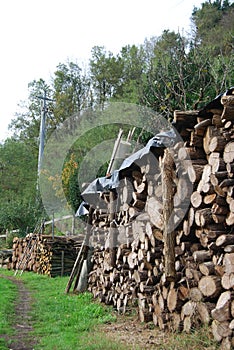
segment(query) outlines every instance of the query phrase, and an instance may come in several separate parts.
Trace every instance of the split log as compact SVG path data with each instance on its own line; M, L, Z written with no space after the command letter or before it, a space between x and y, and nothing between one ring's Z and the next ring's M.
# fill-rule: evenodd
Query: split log
M232 294L230 291L226 291L221 294L217 302L215 309L214 308L211 312L212 318L220 322L230 321L231 317L230 308L232 296Z
M234 160L234 141L229 141L231 142L227 143L224 149L223 156L223 160L224 158L225 163L232 163Z
M220 130L214 126L208 126L206 130L205 137L204 135L203 142L203 147L206 154L210 154L211 153L210 148L211 141L213 137L220 136Z
M216 320L213 320L212 325L212 332L214 337L216 341L221 342L223 338L225 338L231 336L232 332L229 328L229 322L220 322Z

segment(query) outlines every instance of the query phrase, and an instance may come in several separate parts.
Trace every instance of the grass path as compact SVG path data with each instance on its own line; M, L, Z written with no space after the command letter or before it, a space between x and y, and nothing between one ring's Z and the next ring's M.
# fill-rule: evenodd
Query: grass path
M168 350L213 350L218 349L218 345L211 338L211 333L209 329L204 327L189 334L171 334L162 332L151 323L141 324L138 319L137 314L118 316L111 307L107 307L95 302L89 293L78 294L64 293L68 278L64 277L50 278L32 273L25 273L20 277L13 277L13 271L4 271L0 269L0 306L0 350L46 350L143 350L147 349Z
M2 336L7 344L11 350L19 350L23 349L26 350L30 350L34 349L35 343L35 339L32 334L33 329L32 324L32 317L29 315L32 311L32 301L31 292L26 288L25 283L21 280L13 277L0 275L1 278L7 279L13 283L16 287L17 293L17 299L16 297L13 304L14 306L14 310L12 314L11 327L14 332L10 335L4 335Z

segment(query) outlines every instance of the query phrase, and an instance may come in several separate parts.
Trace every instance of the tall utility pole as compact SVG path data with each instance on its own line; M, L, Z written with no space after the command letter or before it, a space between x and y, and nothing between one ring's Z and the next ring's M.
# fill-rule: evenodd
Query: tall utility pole
M39 136L39 145L38 164L38 177L40 174L42 164L44 149L45 140L46 130L46 119L47 107L46 102L49 101L53 101L53 100L46 97L46 90L44 90L44 96L36 96L43 101L41 111L40 133Z

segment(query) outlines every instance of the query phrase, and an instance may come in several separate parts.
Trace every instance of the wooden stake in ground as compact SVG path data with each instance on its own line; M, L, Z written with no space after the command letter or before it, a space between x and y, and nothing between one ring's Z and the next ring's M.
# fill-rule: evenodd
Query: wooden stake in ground
M162 163L162 182L163 204L163 219L164 223L163 234L164 243L165 265L165 276L167 281L172 281L176 278L175 261L175 233L172 226L173 224L172 220L174 188L173 183L173 175L174 169L173 171L174 162L171 154L169 150L170 149L166 149L164 155Z
M115 214L115 196L113 191L110 191L109 216L110 223L109 234L109 239L110 259L110 266L115 267L116 261L116 250L117 240L116 233Z
M91 233L92 216L94 211L95 210L91 207L90 206L87 225L87 229L86 236L85 236L81 247L79 251L75 262L72 271L64 293L68 293L70 289L75 278L76 276L76 279L74 289L77 287L78 282L80 275L81 270L85 255L86 255L89 248L89 240Z

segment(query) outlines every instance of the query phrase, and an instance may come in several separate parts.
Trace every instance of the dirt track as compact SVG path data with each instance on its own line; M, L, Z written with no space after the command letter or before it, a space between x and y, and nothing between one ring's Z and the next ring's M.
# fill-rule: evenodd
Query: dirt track
M16 316L15 321L12 326L16 333L12 336L1 336L6 339L6 341L10 350L33 350L36 342L31 333L33 329L32 327L30 314L32 305L32 297L30 292L25 286L23 281L17 278L12 277L0 276L0 278L6 278L16 284L18 291L18 297L15 303L15 312Z

